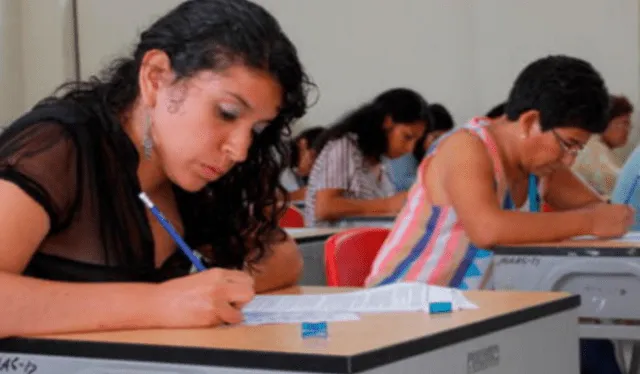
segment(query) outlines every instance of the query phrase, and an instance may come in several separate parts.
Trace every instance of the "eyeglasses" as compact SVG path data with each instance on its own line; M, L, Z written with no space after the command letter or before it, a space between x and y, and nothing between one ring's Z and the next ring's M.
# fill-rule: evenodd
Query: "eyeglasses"
M584 147L584 145L571 142L568 141L558 134L554 128L551 131L555 137L562 149L564 153L566 153L572 156L577 156Z

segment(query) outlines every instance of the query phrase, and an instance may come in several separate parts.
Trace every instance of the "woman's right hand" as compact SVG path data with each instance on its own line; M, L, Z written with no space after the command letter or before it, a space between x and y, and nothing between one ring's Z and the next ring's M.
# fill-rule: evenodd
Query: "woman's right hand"
M153 315L157 316L159 327L187 327L212 326L224 323L235 324L243 321L242 308L255 297L253 278L245 272L215 268L195 274L167 281L158 285L154 295Z
M590 217L592 229L591 230L593 235L604 238L608 238L619 237L625 234L634 223L635 219L634 209L627 205L617 204L606 204L602 203L589 208L586 212Z

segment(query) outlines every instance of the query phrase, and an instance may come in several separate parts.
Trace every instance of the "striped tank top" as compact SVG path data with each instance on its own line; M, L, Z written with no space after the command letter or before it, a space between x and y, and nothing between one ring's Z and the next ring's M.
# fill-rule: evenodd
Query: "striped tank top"
M366 282L366 286L374 286L403 281L415 281L463 289L473 289L492 288L489 284L493 257L493 252L478 248L470 242L452 206L433 205L422 181L425 168L437 152L437 145L449 135L445 135L429 149L418 170L418 177L409 192L408 200L395 222L391 232L378 253ZM497 195L502 208L510 210L514 208L497 147L486 127L488 120L484 118L474 118L464 128L455 131L467 131L478 136L484 143L492 161Z

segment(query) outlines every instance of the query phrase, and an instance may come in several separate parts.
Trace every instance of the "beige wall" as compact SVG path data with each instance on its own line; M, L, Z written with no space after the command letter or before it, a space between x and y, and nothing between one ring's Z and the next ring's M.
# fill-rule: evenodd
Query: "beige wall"
M255 0L272 11L299 48L302 60L320 88L320 99L303 121L304 125L327 124L350 108L391 86L405 85L419 90L431 101L440 101L450 107L458 123L483 112L504 98L517 72L530 60L549 53L567 53L588 59L602 72L612 92L625 93L640 108L640 59L639 0L602 1L598 0L485 0L479 1L457 0ZM19 1L1 0L0 15L22 13L23 52L18 54L15 39L0 38L2 44L0 72L12 72L0 76L2 87L16 86L0 98L3 119L11 117L16 108L31 105L63 81L73 76L74 59L72 53L71 0L37 0ZM78 0L80 62L82 78L95 73L114 57L129 52L139 31L181 0ZM15 23L3 22L2 28L16 27ZM637 110L635 123L640 121Z
M21 38L21 25L20 21L22 16L20 2L12 0L0 0L0 116L0 127L5 126L20 113L24 106L24 83L22 47Z
M636 104L640 98L639 21L638 0L617 0L612 2L596 0L485 0L479 1L457 0L324 0L320 1L282 0L255 0L272 11L298 47L303 62L320 88L320 99L303 121L305 125L329 123L344 112L389 87L403 85L417 89L430 100L443 102L450 108L459 123L484 112L505 97L518 71L530 60L551 53L565 53L588 59L602 72L612 92L625 93ZM115 0L79 0L80 57L83 77L94 73L114 56L128 52L138 31L180 0L154 0L152 7L148 1Z
M61 83L76 76L75 71L74 36L72 0L0 0L0 88L0 127L4 127L43 97L48 95Z
M22 34L24 65L24 101L25 107L30 107L42 98L52 93L55 88L65 81L75 78L75 64L76 60L74 44L73 0L18 0L22 5Z

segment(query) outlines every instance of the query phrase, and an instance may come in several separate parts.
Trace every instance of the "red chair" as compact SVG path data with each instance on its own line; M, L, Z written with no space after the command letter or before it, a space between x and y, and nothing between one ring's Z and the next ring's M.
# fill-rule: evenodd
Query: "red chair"
M371 266L380 248L390 232L388 228L368 228L367 227L350 229L334 235L329 238L325 244L325 270L328 286L354 287L362 287L370 271Z
M290 206L282 217L279 221L279 226L283 228L301 228L305 227L303 213L298 209L296 207Z

